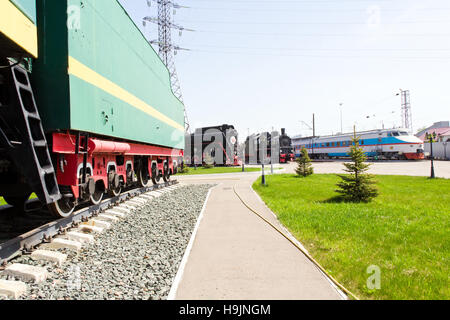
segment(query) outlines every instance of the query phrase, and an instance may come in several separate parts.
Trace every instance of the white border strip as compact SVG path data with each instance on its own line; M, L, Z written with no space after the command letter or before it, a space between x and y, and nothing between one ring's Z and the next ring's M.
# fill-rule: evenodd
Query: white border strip
M213 189L218 186L213 186L215 187L210 188L207 195L200 214L194 229L187 247L181 262L177 273L172 284L171 289L167 298L167 300L175 300L177 291L180 283L183 277L184 271L189 258L190 253L192 249L197 233L200 224L203 218L210 195Z

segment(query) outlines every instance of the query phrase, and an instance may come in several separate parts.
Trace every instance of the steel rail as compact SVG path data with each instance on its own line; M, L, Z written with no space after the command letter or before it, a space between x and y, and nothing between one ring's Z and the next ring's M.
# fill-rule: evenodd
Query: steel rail
M103 200L99 205L93 205L79 210L69 217L64 218L50 222L24 234L0 244L0 265L4 265L9 261L24 252L31 252L35 246L49 241L55 236L64 234L67 229L73 228L102 212L129 199L151 191L162 189L166 187L178 184L177 180L168 182L148 187L139 188L128 191L118 196Z

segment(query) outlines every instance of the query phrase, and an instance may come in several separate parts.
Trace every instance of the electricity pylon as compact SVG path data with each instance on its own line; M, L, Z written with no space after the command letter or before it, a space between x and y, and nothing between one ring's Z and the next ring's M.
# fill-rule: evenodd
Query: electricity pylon
M412 115L410 99L410 91L408 90L400 90L401 91L402 107L401 106L402 113L402 127L408 129L413 133Z
M172 10L183 8L187 8L188 7L181 6L169 0L154 0L158 6L158 18L148 17L143 18L144 23L149 22L156 23L158 26L158 40L153 40L149 42L152 44L157 44L159 48L159 55L169 71L172 89L173 92L178 99L184 104L180 83L176 69L174 58L178 51L183 50L190 50L173 45L172 40L172 30L178 30L181 37L183 31L194 31L175 24L172 18ZM190 132L190 127L186 109L185 106L185 116L186 132ZM147 5L151 6L152 0L147 0Z

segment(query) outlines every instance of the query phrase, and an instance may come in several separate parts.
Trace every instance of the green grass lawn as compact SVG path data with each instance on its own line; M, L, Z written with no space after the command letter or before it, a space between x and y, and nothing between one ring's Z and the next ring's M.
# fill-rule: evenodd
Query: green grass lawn
M268 187L262 187L259 179L253 186L265 202L278 216L280 220L307 248L313 257L342 284L362 299L450 299L449 267L450 263L450 180L440 179L431 180L423 177L391 176L377 176L380 196L370 203L340 203L333 200L337 195L335 185L340 179L335 175L314 175L307 178L298 178L293 175L276 175L267 177ZM367 268L372 265L377 265L381 270L381 289L369 290L366 285L368 277Z
M0 206L6 205L7 204L2 196L1 198L0 196ZM36 194L33 193L30 197L30 199L34 199L37 198Z
M203 167L197 167L197 171L192 167L187 174L176 174L179 175L193 175L208 174L212 174L233 173L237 173L242 172L242 167L219 167L211 168L207 169ZM253 167L249 168L245 167L245 172L254 172L261 171L261 168L255 168ZM270 166L265 168L265 173L270 173ZM274 170L278 170L278 168L274 168Z

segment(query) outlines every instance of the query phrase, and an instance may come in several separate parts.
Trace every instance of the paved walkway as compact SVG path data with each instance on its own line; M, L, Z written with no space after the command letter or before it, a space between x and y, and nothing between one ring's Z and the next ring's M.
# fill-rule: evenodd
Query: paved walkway
M279 224L277 220L251 188L252 183L259 174L236 174L219 177L203 176L178 178L185 183L220 183L212 191L207 205L175 297L189 300L204 299L209 300L234 299L238 300L257 299L283 300L296 299L342 299L342 297L325 276L299 251L288 241L243 205L234 193L233 187L236 186L238 192L245 201L271 221Z

